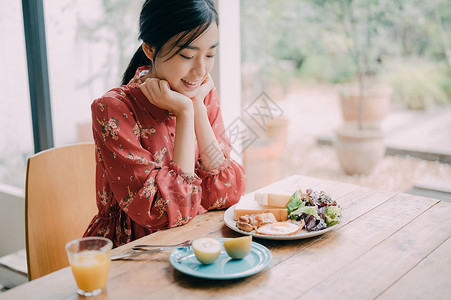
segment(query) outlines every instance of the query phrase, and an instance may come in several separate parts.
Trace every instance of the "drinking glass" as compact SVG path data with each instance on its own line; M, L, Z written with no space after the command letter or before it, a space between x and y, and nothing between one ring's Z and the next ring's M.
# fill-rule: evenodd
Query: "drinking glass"
M78 287L78 294L84 296L94 296L99 295L106 286L110 263L110 253L113 245L110 239L100 237L87 237L75 240L74 240L66 244L66 250L71 268Z

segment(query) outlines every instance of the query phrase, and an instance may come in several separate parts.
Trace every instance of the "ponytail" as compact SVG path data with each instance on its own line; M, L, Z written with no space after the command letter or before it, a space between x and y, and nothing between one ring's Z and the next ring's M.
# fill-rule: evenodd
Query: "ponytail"
M122 84L123 85L124 85L128 84L130 80L134 77L135 74L137 69L142 66L150 64L150 61L145 54L142 48L142 46L139 46L139 47L133 56L126 70L123 75Z

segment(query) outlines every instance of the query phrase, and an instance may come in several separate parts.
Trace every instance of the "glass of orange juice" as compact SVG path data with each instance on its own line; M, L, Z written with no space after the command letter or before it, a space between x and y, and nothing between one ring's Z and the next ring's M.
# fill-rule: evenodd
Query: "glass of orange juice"
M66 244L66 250L71 268L78 287L78 294L85 296L94 296L99 295L106 286L109 268L110 266L110 254L112 247L112 243L110 239L99 237L87 237L75 240L74 240Z

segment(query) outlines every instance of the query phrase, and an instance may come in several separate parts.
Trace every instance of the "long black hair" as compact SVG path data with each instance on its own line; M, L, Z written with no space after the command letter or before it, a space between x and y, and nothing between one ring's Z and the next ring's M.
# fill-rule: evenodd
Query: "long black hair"
M208 29L209 26L214 22L218 25L218 16L212 0L146 0L142 8L140 16L139 29L140 32L139 39L155 48L154 57L155 58L165 43L173 37L179 34L181 35L170 45L169 54L176 46L180 47L171 57L177 54ZM151 63L140 46L135 53L123 75L122 84L125 85L134 77L137 69L141 66L151 64Z

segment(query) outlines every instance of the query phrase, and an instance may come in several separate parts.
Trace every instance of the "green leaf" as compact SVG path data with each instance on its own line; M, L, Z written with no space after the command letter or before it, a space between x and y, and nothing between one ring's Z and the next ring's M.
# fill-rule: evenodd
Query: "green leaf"
M298 215L302 213L309 214L307 215L312 215L318 220L320 220L320 218L317 211L316 207L312 206L303 206L301 207L300 207L291 213L291 215Z
M293 211L302 206L305 206L305 204L302 200L302 194L301 190L297 190L290 198L290 200L288 204L287 205L287 209L289 214Z
M340 223L341 209L340 207L336 206L329 206L326 210L324 214L326 223L328 226L332 226L336 224Z

